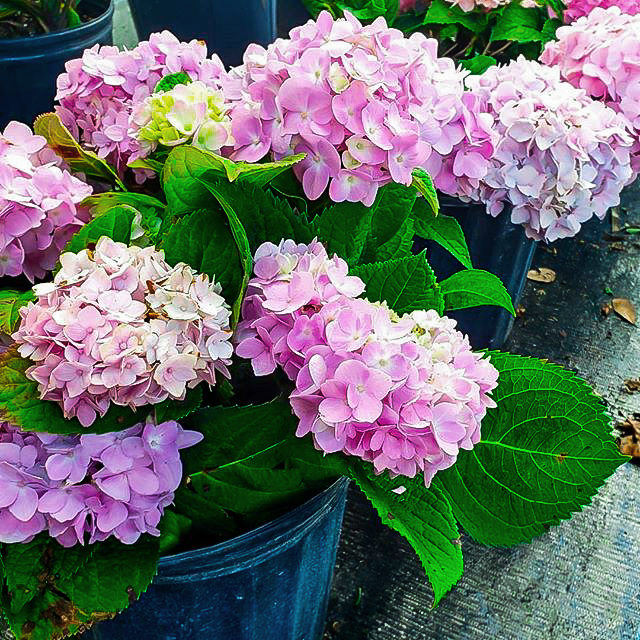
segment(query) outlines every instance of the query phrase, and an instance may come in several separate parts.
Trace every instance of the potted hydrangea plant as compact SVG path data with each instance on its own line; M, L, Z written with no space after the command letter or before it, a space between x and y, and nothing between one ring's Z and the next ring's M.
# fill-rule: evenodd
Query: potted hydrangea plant
M0 82L0 94L8 98L3 100L0 109L0 127L4 127L11 120L19 119L31 122L36 115L51 109L55 93L55 79L62 72L65 62L80 55L82 51L96 44L110 44L112 36L113 0L3 0L0 4L0 64L2 71Z
M109 74L143 87L139 93L113 92L129 138L106 142L94 113L94 134L79 144L55 113L37 119L35 136L15 124L1 140L3 153L21 168L37 154L59 154L67 163L64 172L82 174L101 187L77 205L68 193L56 209L58 186L29 174L10 174L1 220L18 240L32 232L30 210L46 199L45 219L71 210L83 224L69 239L50 275L29 290L0 293L0 328L11 337L0 359L0 550L3 574L0 604L12 630L20 638L58 638L88 630L96 638L220 635L231 639L320 638L347 477L367 495L385 523L407 538L417 551L439 601L463 574L459 526L481 543L506 546L528 541L588 504L598 488L626 458L619 453L603 403L577 375L544 361L495 351L476 352L446 313L491 302L513 312L513 303L497 276L472 268L438 282L424 252L413 253L413 235L434 239L464 261L469 253L458 227L443 221L427 162L436 181L457 158L479 157L489 172L493 158L485 148L488 123L469 109L466 94L457 93L455 68L437 58L433 44L421 35L408 39L380 22L364 27L352 17L335 21L327 14L269 50L249 47L244 68L228 72L207 60L195 61L178 42L166 52L168 61L193 65L165 75L151 90L140 68L110 56ZM452 157L443 151L454 127L440 114L441 95L460 108L471 127ZM74 86L84 86L85 59L58 84L68 89L66 112L72 114ZM102 97L95 109L110 109L100 81L87 85ZM85 146L105 144L100 154ZM390 105L382 117L377 103Z

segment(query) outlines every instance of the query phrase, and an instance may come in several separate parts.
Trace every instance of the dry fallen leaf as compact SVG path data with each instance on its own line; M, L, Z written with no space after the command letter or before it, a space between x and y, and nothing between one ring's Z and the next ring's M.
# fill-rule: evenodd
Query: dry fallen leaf
M601 308L601 310L602 314L606 317L611 313L612 309L612 307L610 303L604 303Z
M551 269L542 267L535 269L531 269L527 274L528 279L536 282L549 283L556 281L556 273Z
M623 434L619 441L619 449L622 454L631 456L634 458L640 458L640 420L635 419L635 418L628 418L623 422L617 424L617 427Z
M640 379L629 379L624 382L626 389L629 393L638 392L640 391Z
M616 313L631 324L636 325L637 315L635 307L629 299L623 298L614 298L612 301L613 308Z

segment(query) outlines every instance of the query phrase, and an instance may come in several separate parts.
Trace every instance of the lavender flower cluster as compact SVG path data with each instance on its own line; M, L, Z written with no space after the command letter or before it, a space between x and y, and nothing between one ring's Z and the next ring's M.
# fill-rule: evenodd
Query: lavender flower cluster
M512 221L524 225L527 236L540 240L550 241L575 235L582 224L594 215L602 219L610 207L619 204L621 189L633 179L630 158L633 141L624 118L603 104L594 101L581 89L561 80L559 70L520 58L504 66L492 67L480 76L470 76L467 80L468 87L482 102L484 109L494 116L497 141L488 174L480 181L478 189L466 193L471 199L485 202L491 215L498 215L507 201L513 205Z
M158 424L147 422L116 433L100 435L62 436L23 431L6 423L0 423L0 542L9 543L27 542L43 530L65 547L101 541L113 536L125 544L134 544L143 533L159 536L158 524L166 507L173 503L175 491L181 482L182 468L179 451L202 441L202 434L184 430L175 421Z
M229 307L220 295L221 287L181 262L172 268L165 260L163 252L151 247L141 249L124 245L103 236L93 250L86 249L77 254L65 253L60 258L62 267L52 282L34 286L38 301L21 308L21 325L13 337L19 345L19 353L37 363L26 371L29 378L37 381L42 399L59 402L67 418L76 416L83 426L90 426L98 415L104 415L112 403L133 408L170 399L184 400L186 390L204 381L213 387L217 371L229 377L227 368L232 354Z
M587 16L596 8L607 9L611 7L617 7L624 14L635 15L640 13L640 0L567 0L567 7L564 13L564 22L570 23L575 21L582 17Z
M418 312L399 317L383 305L356 298L365 289L361 279L347 275L347 264L336 256L330 259L318 241L307 246L285 241L278 246L266 242L256 253L254 272L237 335L237 354L251 359L255 375L266 375L281 366L296 387L289 400L299 420L298 437L311 433L317 448L326 452L340 451L372 462L378 474L387 469L391 474L413 477L421 472L428 487L435 473L454 464L460 448L471 449L480 439L480 424L488 407L495 406L489 395L497 383L498 372L482 354L472 353L467 338L455 329L455 322L432 311Z
M251 44L244 55L244 64L229 73L238 86L229 97L238 102L232 112L232 131L235 142L232 158L254 162L271 152L276 159L295 153L307 153L305 160L294 167L308 198L316 199L328 188L332 201L358 201L371 205L379 187L391 181L410 185L414 168L427 169L440 189L455 194L459 180L477 181L486 172L493 149L491 142L491 118L477 111L475 98L463 88L465 72L456 68L453 60L437 57L437 42L415 32L409 39L380 19L365 27L347 11L344 19L334 20L328 12L322 12L317 19L291 31L290 39L280 39L266 49Z
M93 192L91 187L73 176L63 167L63 161L46 144L45 138L33 134L29 126L16 122L10 122L0 136L0 276L15 276L24 275L32 282L54 267L59 254L75 231L87 221L87 213L77 206Z

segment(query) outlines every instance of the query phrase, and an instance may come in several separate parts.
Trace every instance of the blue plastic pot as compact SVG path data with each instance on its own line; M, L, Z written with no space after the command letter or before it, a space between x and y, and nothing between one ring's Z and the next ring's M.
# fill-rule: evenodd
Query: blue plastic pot
M226 65L239 65L242 61L242 56L248 44L257 43L266 46L276 38L276 0L183 0L179 1L163 0L129 0L139 39L147 39L150 33L168 29L181 40L201 39L205 41L210 53L217 53Z
M226 542L209 548L166 557L160 560L158 574L147 592L128 609L114 619L100 624L81 637L85 640L321 640L349 481L341 479L328 489L298 508L266 525Z
M113 5L112 0L83 0L80 4L80 11L96 17L80 26L44 35L0 40L0 130L11 120L18 120L25 123L31 124L37 115L53 110L57 76L64 71L64 62L81 56L84 49L89 48L96 44L112 44Z
M440 195L441 213L457 218L465 234L474 268L486 270L498 276L502 281L512 297L515 308L519 304L536 248L537 242L526 237L523 228L510 222L510 207L495 218L487 214L483 204L464 203L454 198ZM477 349L502 347L510 334L514 320L513 316L499 307L484 306L447 313L458 321L458 328L469 336L472 346ZM420 250L427 248L427 257L438 279L442 280L463 269L462 265L449 253L435 243L416 239L415 249Z

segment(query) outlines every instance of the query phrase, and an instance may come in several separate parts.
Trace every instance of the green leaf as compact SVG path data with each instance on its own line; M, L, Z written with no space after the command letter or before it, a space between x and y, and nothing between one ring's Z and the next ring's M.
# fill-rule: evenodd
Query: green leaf
M35 299L35 296L32 291L21 292L9 290L0 290L0 334L12 334L17 327L20 319L19 309Z
M154 93L165 92L169 91L179 85L187 85L193 82L191 78L186 72L183 71L166 75L155 85Z
M47 536L39 536L30 543L4 545L4 555L8 559L9 605L3 612L13 633L22 640L46 640L65 637L80 631L97 621L109 618L126 607L146 589L156 571L158 556L158 540L146 535L133 545L125 545L112 539L92 545L74 547L66 549ZM34 564L25 565L28 560Z
M326 245L329 256L336 254L342 258L351 266L357 265L365 249L371 226L372 210L361 203L343 202L334 205L323 212L316 220L316 228L318 236Z
M437 216L439 212L439 204L436 190L430 175L425 171L421 169L415 169L412 174L413 178L412 186L416 188L423 197L427 205L431 217Z
M88 247L88 245L96 243L103 236L107 236L117 242L121 242L128 245L131 240L132 226L137 211L130 206L123 204L114 206L105 213L101 214L79 229L70 239L62 253L70 252L77 253Z
M396 234L389 240L376 248L375 257L375 261L385 261L405 257L411 254L414 243L415 232L413 219L409 217L404 222L402 226Z
M432 240L441 246L455 257L466 269L472 269L472 262L462 228L455 218L442 214L434 218L418 217L416 227L416 234L421 237L427 239Z
M555 18L548 18L544 23L541 34L542 36L542 42L545 43L556 39L556 32L559 27L563 26L563 21Z
M445 0L433 0L430 5L425 15L424 24L458 24L475 33L479 33L486 28L488 20L487 14L482 11L476 11L466 12L456 6L453 6Z
M34 132L46 138L48 145L60 156L65 160L73 172L85 174L90 177L116 185L123 190L127 189L110 165L94 153L86 150L81 147L61 121L58 115L54 113L46 113L37 117L34 123Z
M188 390L183 401L168 400L154 406L153 411L155 422L158 424L169 421L180 421L200 407L203 397L202 386L198 386Z
M19 356L15 346L0 355L0 421L9 422L25 430L61 434L103 433L120 431L143 421L153 408L152 406L141 407L135 412L127 407L111 405L104 417L98 417L90 427L83 427L76 418L66 419L59 405L54 402L41 400L36 382L27 378L25 372L34 363ZM188 394L185 401L187 409L180 403L170 399L156 406L156 410L162 413L166 420L173 419L169 416L180 414L189 408L194 402ZM193 394L197 398L198 391Z
M372 464L359 462L351 465L350 475L355 481L376 509L383 523L397 531L407 539L416 552L433 587L435 605L454 586L463 574L463 561L459 534L453 514L452 508L443 492L436 487L426 488L421 477L413 479L399 477L393 480L385 473L381 475L374 475ZM394 493L393 489L402 487L406 490L400 494Z
M538 19L538 12L533 9L528 9L523 7L517 2L513 2L506 6L500 15L491 33L491 41L500 41L504 40L522 43L540 41L543 39L539 26Z
M497 59L492 56L479 54L469 59L460 61L460 65L464 68L468 70L473 74L482 75L489 67L497 65Z
M503 307L515 317L515 311L511 297L501 280L492 273L477 269L468 269L456 273L440 283L441 291L444 298L445 310L455 310L486 305Z
M384 301L398 314L408 313L414 310L421 310L434 309L441 314L444 306L444 301L434 275L426 260L424 252L422 254L372 264L362 265L351 270L352 274L361 278L366 283L365 297L371 301Z
M164 555L178 547L182 540L190 533L192 526L192 522L190 518L171 509L167 509L159 525L160 532L159 545L159 549L160 555Z
M222 293L229 305L233 305L242 291L243 269L239 251L225 214L216 203L214 207L207 209L200 209L181 218L171 226L163 244L166 261L173 266L180 262L186 263L199 273L204 273L222 285Z
M489 410L482 422L482 438L472 451L462 451L453 467L437 474L435 481L447 494L457 519L467 532L483 544L506 546L529 541L589 503L599 487L627 458L621 455L611 433L612 427L604 405L587 384L573 373L540 360L490 351L490 360L500 373L499 384L493 395L498 407Z

